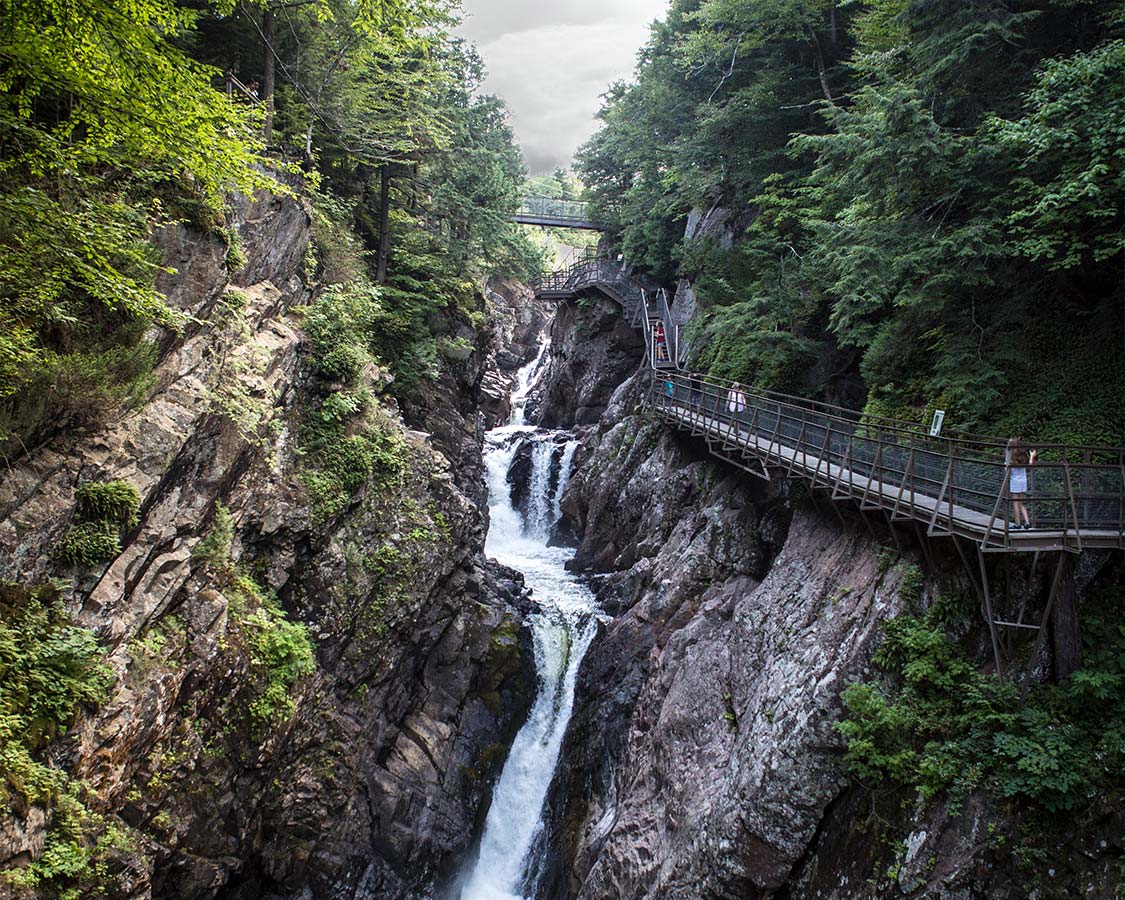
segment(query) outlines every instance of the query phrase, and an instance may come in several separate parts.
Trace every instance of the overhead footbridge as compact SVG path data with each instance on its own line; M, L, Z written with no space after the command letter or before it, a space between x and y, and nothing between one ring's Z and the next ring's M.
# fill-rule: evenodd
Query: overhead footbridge
M592 219L589 210L589 203L582 201L532 196L523 198L520 206L512 220L519 224L598 231L604 230L604 226Z

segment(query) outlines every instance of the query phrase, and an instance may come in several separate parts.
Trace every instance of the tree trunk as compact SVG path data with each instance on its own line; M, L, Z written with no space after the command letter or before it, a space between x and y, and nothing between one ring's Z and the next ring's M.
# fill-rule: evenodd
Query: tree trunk
M391 175L390 164L384 164L380 171L379 242L378 246L376 282L380 284L385 283L389 250L389 214Z
M1068 677L1080 667L1081 644L1072 555L1060 550L1062 570L1059 574L1058 594L1051 615L1051 628L1054 654L1055 680L1060 683Z
M264 140L267 145L272 141L272 134L274 111L275 66L274 47L274 28L275 12L267 6L262 15L262 33L264 45L263 74L261 97L265 105L265 120L263 132Z
M814 46L816 61L820 82L825 99L831 104L836 105L830 90L827 79L826 67L818 38L815 31L810 27L808 30Z

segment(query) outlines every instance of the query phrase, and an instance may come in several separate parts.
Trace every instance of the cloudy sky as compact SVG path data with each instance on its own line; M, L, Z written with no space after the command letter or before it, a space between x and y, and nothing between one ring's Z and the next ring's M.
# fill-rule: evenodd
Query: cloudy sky
M541 174L569 164L575 149L593 133L600 98L612 81L631 76L637 51L647 39L649 22L664 15L668 0L463 0L465 21L461 31L478 46L490 74L484 88L505 98L511 108L514 127L531 174Z

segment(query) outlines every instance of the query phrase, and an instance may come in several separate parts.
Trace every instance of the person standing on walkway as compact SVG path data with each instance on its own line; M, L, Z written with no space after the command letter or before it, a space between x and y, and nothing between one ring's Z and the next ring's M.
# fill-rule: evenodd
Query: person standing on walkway
M1037 454L1035 450L1028 450L1021 437L1009 438L1005 455L1005 462L1008 469L1008 478L1007 491L1012 504L1012 509L1016 529L1031 530L1030 516L1026 505L1029 489L1029 468L1035 465Z
M746 409L747 403L746 397L742 390L742 386L737 382L733 382L727 396L727 411L733 417L737 417Z
M693 407L697 407L702 409L704 394L704 386L702 378L699 374L693 372L688 376L689 396L689 404Z
M653 334L656 354L656 360L659 362L665 362L669 361L666 333L662 321L657 321Z

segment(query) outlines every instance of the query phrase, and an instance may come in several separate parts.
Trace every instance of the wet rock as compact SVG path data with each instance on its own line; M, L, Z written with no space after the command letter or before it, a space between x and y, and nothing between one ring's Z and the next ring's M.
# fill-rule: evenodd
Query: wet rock
M511 415L511 394L516 372L535 358L554 309L553 302L536 299L533 291L521 283L505 278L493 277L488 280L485 292L496 335L491 357L486 361L479 402L486 429L506 423Z
M520 439L518 448L513 457L507 473L507 482L510 487L510 501L514 509L527 521L530 514L530 501L533 491L537 465L546 465L546 471L543 475L545 495L551 497L557 493L567 444L571 437L567 432L541 433Z

